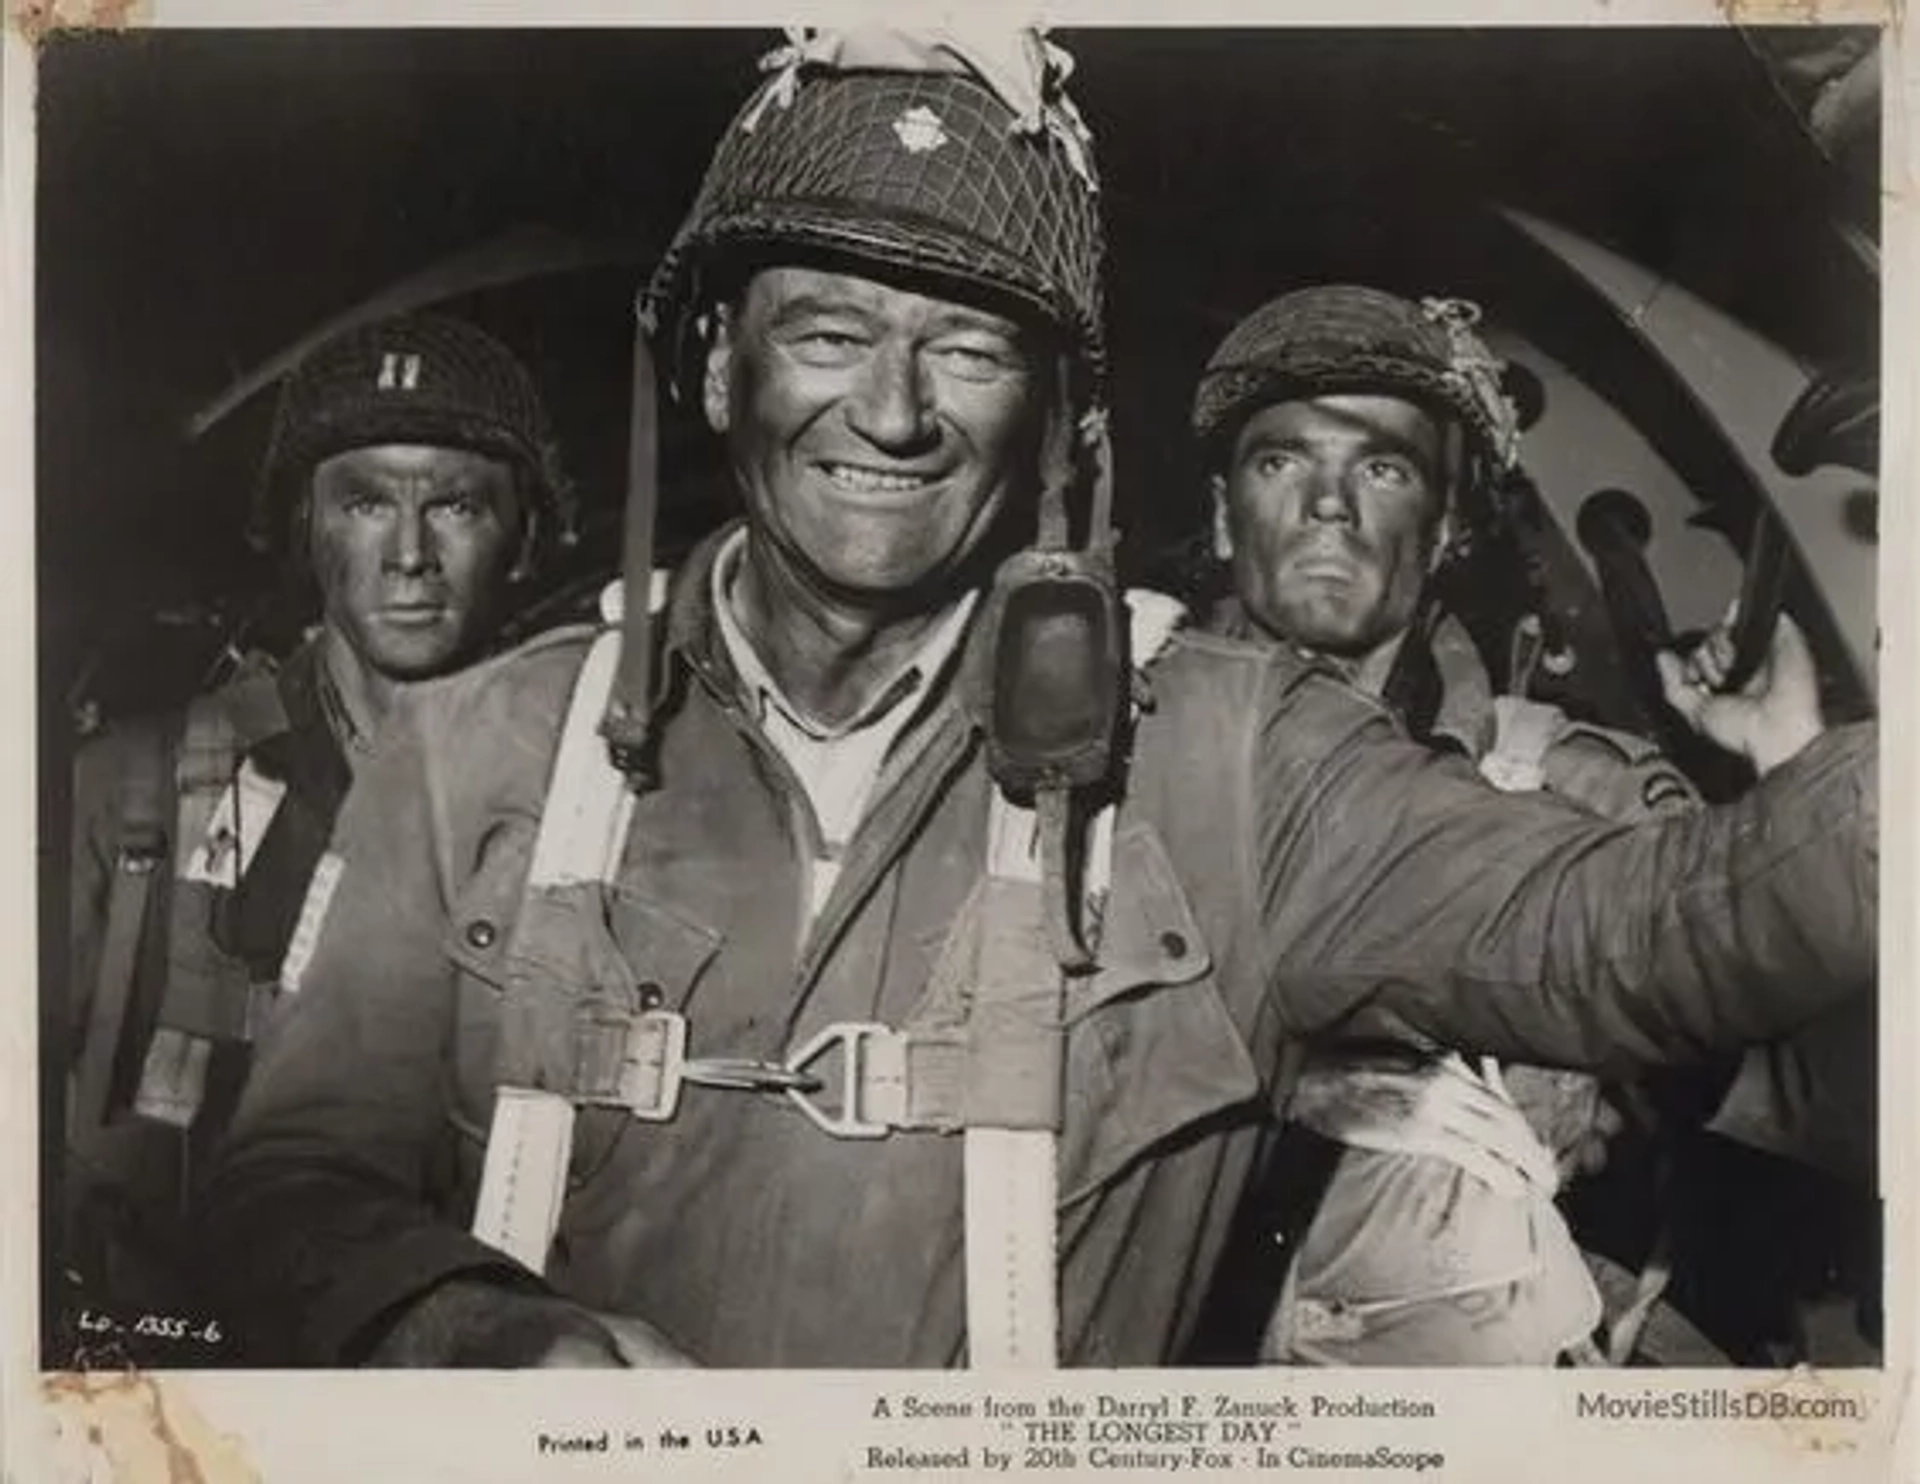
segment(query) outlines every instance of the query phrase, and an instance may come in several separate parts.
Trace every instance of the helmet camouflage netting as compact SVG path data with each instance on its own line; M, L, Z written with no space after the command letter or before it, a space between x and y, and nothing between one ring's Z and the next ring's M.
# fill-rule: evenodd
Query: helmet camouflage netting
M346 449L384 443L416 443L468 449L506 460L521 472L528 496L565 541L573 518L571 493L561 472L548 418L529 371L505 345L467 321L441 314L408 314L345 330L313 350L290 372L278 400L248 536L258 548L272 549L308 475L319 462Z
M1212 444L1233 435L1248 416L1263 405L1296 397L1346 393L1399 395L1461 423L1484 479L1512 468L1517 454L1518 419L1498 384L1502 365L1474 332L1479 308L1463 300L1428 298L1416 303L1367 286L1335 285L1301 289L1268 302L1239 323L1214 352L1196 390L1191 425L1201 441Z
M1103 380L1102 267L1104 248L1090 138L1062 87L1071 59L1031 31L1019 35L1015 58L944 37L917 40L893 33L801 34L763 65L777 70L729 125L690 211L642 298L643 313L671 348L683 344L691 323L721 287L709 277L716 263L747 263L784 248L921 274L1011 301L1064 332L1075 359L1092 385Z

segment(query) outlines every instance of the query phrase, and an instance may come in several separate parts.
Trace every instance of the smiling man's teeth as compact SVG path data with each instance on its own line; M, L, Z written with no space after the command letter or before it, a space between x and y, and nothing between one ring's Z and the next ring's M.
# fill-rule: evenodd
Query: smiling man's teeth
M829 477L838 485L851 490L870 491L905 491L920 488L928 482L927 476L909 473L898 473L846 465L835 464L826 466Z

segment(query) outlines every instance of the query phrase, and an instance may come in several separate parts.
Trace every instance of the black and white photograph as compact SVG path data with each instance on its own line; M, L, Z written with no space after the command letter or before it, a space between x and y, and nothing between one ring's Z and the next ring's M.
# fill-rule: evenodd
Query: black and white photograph
M1880 819L1881 534L1884 100L1893 32L1878 24L1042 26L995 11L811 26L53 27L33 36L31 362L38 1316L30 1344L49 1400L154 1373L680 1369L872 1373L836 1476L1434 1467L1310 1420L1377 1374L1546 1372L1604 1398L1681 1371L1867 1386L1912 1342L1890 1315L1887 1187L1912 1160L1882 1073ZM937 1448L888 1452L905 1371L1035 1381L1078 1369L1142 1387L1007 1421L962 1390ZM1886 1417L1794 1400L1765 1424L1856 1425L1857 1478L1883 1477ZM527 1444L523 1478L624 1446L616 1420ZM1201 1406L1214 1378L1308 1421ZM763 1441L747 1416L688 1432L695 1452ZM674 1417L625 1437L666 1478Z

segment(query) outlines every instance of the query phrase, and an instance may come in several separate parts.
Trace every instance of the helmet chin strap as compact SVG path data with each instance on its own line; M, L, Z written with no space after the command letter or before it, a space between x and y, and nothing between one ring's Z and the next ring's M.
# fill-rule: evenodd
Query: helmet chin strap
M636 318L632 364L632 388L622 562L624 598L621 617L622 636L618 664L599 729L615 766L625 774L634 792L645 792L657 783L656 759L652 750L653 692L653 643L650 595L658 498L658 416L656 372L644 321Z
M1055 360L1053 386L1040 448L1041 494L1039 504L1035 549L1044 552L1064 552L1070 548L1070 525L1067 504L1074 468L1068 373L1064 357Z
M1070 858L1072 839L1072 786L1062 783L1035 787L1034 800L1042 857L1042 900L1045 926L1058 963L1066 970L1078 972L1090 966L1092 960L1079 932L1070 887L1077 878ZM1071 539L1066 497L1073 478L1072 427L1066 363L1063 357L1058 362L1042 448L1042 488L1035 550L1043 553L1068 552Z
M1441 702L1441 687L1430 646L1442 613L1446 574L1453 565L1464 558L1473 544L1471 519L1465 508L1465 492L1471 476L1468 466L1468 447L1465 432L1457 420L1449 419L1442 424L1441 467L1447 481L1441 519L1451 526L1433 556L1419 595L1381 689L1381 700L1402 717L1415 736L1423 736L1432 724Z

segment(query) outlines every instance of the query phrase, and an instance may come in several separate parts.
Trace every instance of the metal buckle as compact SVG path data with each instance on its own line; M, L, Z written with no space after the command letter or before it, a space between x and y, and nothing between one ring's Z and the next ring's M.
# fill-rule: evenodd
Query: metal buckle
M784 1064L743 1057L689 1058L686 1054L688 1027L685 1017L673 1011L656 1010L596 1023L594 1029L605 1032L617 1025L621 1036L618 1066L609 1081L585 1074L586 1088L574 1094L576 1101L619 1106L642 1121L668 1121L675 1116L683 1086L690 1084L728 1090L786 1093L820 1128L837 1137L881 1138L897 1125L905 1110L905 1038L878 1023L839 1023L826 1028L803 1048L799 1056ZM843 1044L840 1110L832 1113L812 1103L806 1095L822 1090L823 1080L807 1070L808 1064Z
M688 1027L685 1016L671 1010L644 1011L618 1023L621 1037L618 1068L609 1084L583 1094L581 1101L615 1104L642 1121L668 1121L675 1116L683 1087L688 1084L731 1090L793 1093L819 1090L821 1081L797 1067L740 1057L689 1058L686 1054Z
M820 1079L804 1072L778 1063L739 1057L692 1058L684 1065L683 1076L687 1082L719 1089L749 1091L817 1091L822 1085Z
M904 1122L907 1104L905 1034L877 1022L837 1022L822 1029L790 1058L787 1066L800 1073L836 1047L841 1050L838 1111L829 1112L799 1088L786 1088L787 1096L820 1130L836 1138L882 1138Z
M240 1040L250 1045L257 1039L278 1003L280 992L278 981L254 981L249 983L245 1003L243 1023Z
M142 842L124 844L117 853L117 868L123 873L137 875L151 874L163 861L167 850L163 842Z
M617 1100L636 1118L645 1121L667 1121L675 1115L684 1078L687 1025L684 1017L674 1011L644 1011L633 1017L628 1030L619 1074Z

